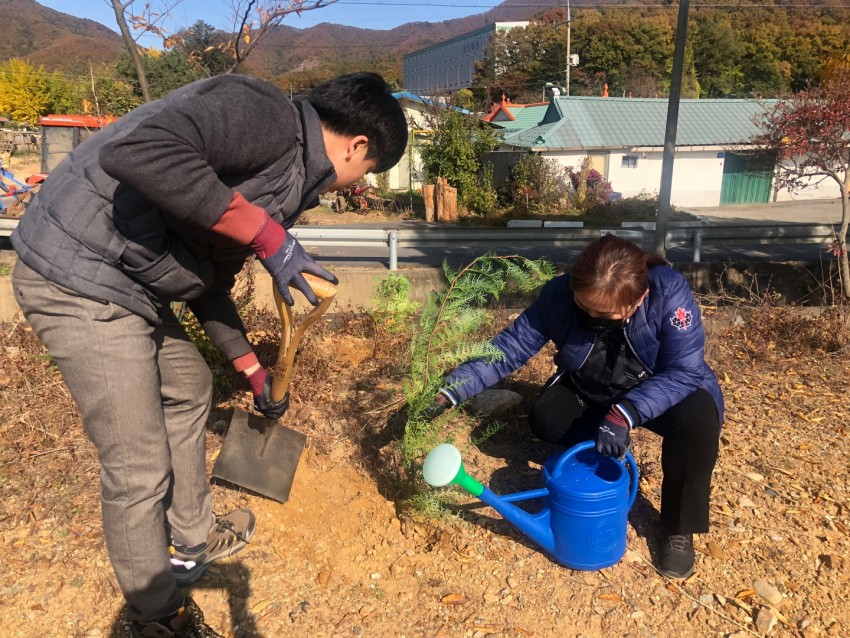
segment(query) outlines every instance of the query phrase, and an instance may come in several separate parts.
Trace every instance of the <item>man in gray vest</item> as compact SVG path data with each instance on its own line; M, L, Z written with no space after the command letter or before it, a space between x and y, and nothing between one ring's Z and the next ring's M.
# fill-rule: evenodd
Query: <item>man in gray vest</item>
M271 375L256 359L229 291L248 256L257 255L287 303L293 304L289 286L299 289L312 304L319 303L301 273L307 272L337 284L335 277L315 262L287 231L305 209L316 205L319 194L354 184L368 172L385 172L399 161L407 143L407 125L402 109L378 74L358 73L337 78L292 101L274 86L248 76L228 75L197 81L128 113L80 145L50 174L11 238L19 257L12 277L17 302L61 372L81 414L85 433L96 445L101 466L101 490L104 536L114 571L127 603L126 616L133 636L216 636L195 604L178 587L194 583L214 560L240 551L254 533L254 514L243 509L215 518L205 468L205 428L212 392L210 371L169 308L172 301L186 301L215 346L243 374L254 395L256 410L277 419L286 407L271 400Z

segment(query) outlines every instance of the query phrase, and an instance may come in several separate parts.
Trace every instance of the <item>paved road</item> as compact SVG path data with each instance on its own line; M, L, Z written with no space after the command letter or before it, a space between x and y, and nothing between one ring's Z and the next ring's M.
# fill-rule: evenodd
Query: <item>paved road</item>
M839 225L841 218L840 199L785 202L771 204L697 208L688 208L686 211L710 221L747 224L768 223L822 223ZM701 261L710 263L738 261L751 262L784 262L791 261L818 264L832 260L825 244L794 244L702 245ZM399 265L441 265L444 259L454 266L465 264L482 253L481 247L456 245L429 249L410 249L401 245L398 254ZM321 261L339 266L346 265L388 264L388 249L360 247L345 248L311 247L305 241L305 247ZM515 243L488 247L499 254L518 253L534 259L545 258L558 263L571 263L582 247L556 247ZM678 263L692 262L692 247L670 247L667 258ZM422 226L423 222L414 221L392 224L399 227L410 225ZM378 229L387 225L371 224Z

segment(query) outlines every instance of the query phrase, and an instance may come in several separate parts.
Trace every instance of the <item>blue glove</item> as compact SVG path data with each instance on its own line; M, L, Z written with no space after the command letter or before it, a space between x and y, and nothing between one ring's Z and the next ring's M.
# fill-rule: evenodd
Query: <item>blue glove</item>
M338 279L314 261L291 234L285 231L282 226L268 217L265 224L251 244L262 264L271 275L278 290L285 303L291 306L294 302L288 287L292 286L300 290L313 306L320 304L318 299L301 273L307 272L337 285Z
M598 427L596 439L596 450L600 455L620 458L624 456L628 448L630 440L628 415L615 404L610 409Z

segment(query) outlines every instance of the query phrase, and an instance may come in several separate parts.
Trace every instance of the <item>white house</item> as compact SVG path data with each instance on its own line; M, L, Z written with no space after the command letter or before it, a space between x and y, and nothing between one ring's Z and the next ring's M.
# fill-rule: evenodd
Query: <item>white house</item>
M446 108L442 102L422 97L406 91L392 93L400 103L404 111L408 124L409 135L407 148L405 154L397 164L389 170L389 190L416 190L422 187L424 183L424 174L421 157L419 151L422 146L429 143L432 133L433 120L431 115L438 108ZM469 110L451 107L464 113L469 115ZM374 176L369 176L370 181L375 182Z
M643 194L657 195L660 184L668 99L562 96L553 98L539 124L517 131L506 131L502 151L528 150L555 159L563 166L580 167L585 157L590 157L591 166L605 176L614 190L627 197ZM772 186L774 167L771 160L754 154L748 140L760 132L755 123L755 117L776 100L712 99L682 99L679 108L671 202L678 207L768 202L774 199L831 198L839 196L838 185L826 182L793 195L782 190L775 194Z

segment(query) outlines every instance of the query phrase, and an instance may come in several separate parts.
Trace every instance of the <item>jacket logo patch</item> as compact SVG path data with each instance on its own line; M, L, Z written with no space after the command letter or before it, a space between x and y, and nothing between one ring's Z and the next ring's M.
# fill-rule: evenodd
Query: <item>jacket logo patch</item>
M678 307L674 312L672 317L670 318L671 324L680 330L686 330L692 325L692 313L681 307Z

